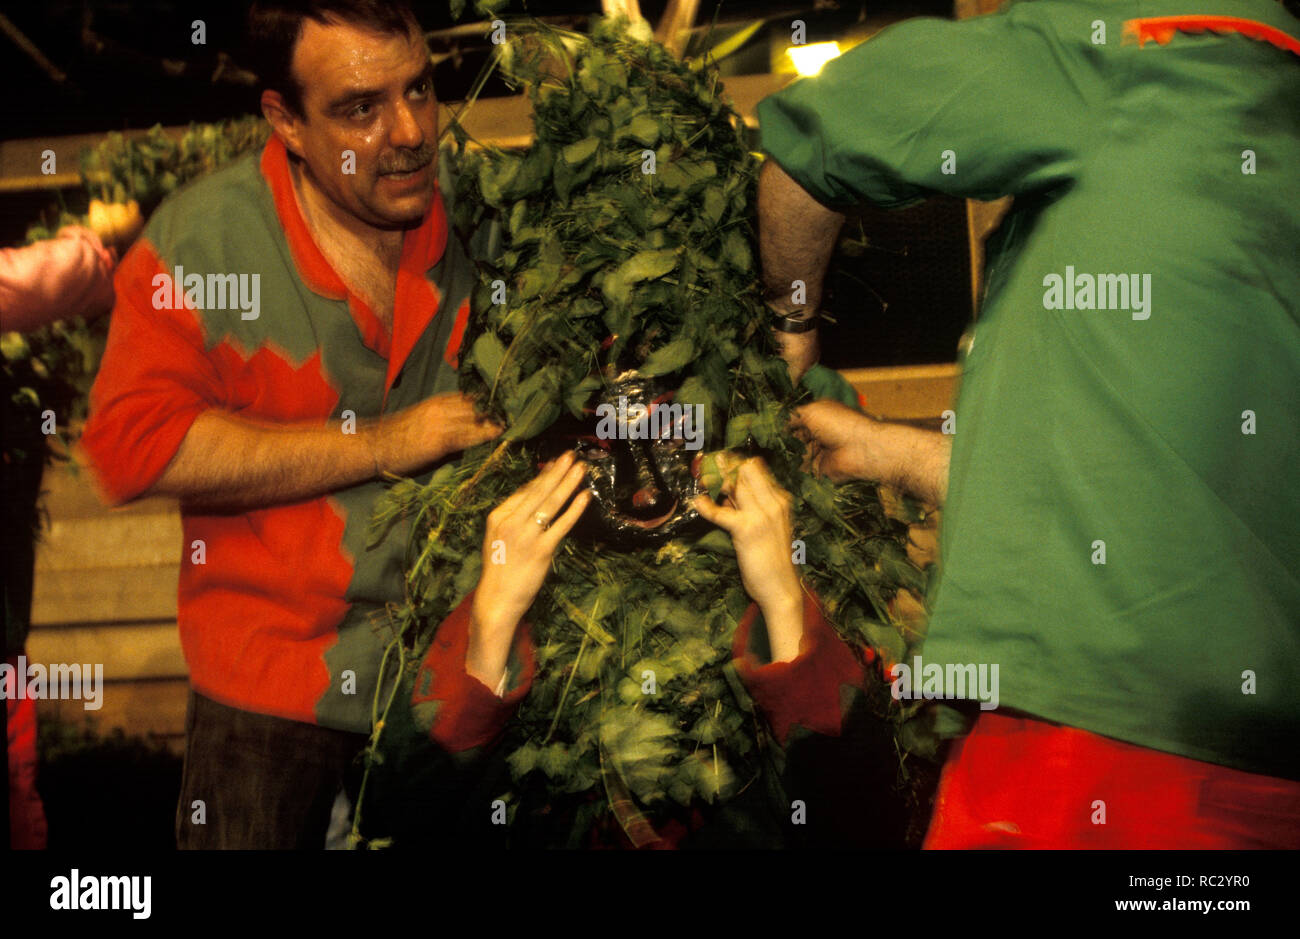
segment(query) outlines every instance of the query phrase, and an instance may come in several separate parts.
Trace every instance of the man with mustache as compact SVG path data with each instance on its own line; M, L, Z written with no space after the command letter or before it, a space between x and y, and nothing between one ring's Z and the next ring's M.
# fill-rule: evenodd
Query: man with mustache
M423 34L406 3L376 0L274 0L253 6L249 26L263 88L260 105L274 132L264 149L184 189L159 208L118 274L115 311L82 445L106 500L115 505L150 495L180 499L184 534L177 619L191 680L184 776L177 816L178 844L196 849L321 847L344 770L364 744L382 653L371 619L402 598L402 531L369 548L365 535L384 472L419 477L450 455L499 434L456 389L454 362L475 272L449 231L451 181L439 176L437 103ZM251 283L255 303L233 302L230 292Z

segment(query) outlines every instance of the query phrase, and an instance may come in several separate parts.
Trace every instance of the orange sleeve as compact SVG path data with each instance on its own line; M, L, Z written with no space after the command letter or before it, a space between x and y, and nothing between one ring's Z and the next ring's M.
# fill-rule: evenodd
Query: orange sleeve
M166 273L152 246L142 238L125 257L116 277L116 295L104 357L90 394L90 413L79 444L106 501L115 506L133 500L155 483L173 458L194 420L203 411L226 404L228 395L215 360L205 352L203 329L196 310L155 308L154 299L165 287L154 287L155 275Z

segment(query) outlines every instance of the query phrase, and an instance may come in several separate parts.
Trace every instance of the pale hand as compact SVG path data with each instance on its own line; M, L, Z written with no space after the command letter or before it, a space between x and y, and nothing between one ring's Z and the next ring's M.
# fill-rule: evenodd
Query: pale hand
M706 493L696 497L695 506L702 517L731 533L744 588L763 613L768 629L773 661L788 661L797 657L802 631L803 597L799 577L791 556L793 539L792 498L775 480L761 459L751 458L741 463L732 483L724 483L723 491L730 504L718 505ZM724 471L723 478L727 480L732 475Z
M484 540L482 572L474 597L466 671L489 687L494 687L503 673L517 627L542 586L560 542L574 526L590 501L590 491L586 489L573 496L586 477L586 464L576 460L570 450L546 467L535 479L521 487L488 515ZM568 509L560 513L572 495Z

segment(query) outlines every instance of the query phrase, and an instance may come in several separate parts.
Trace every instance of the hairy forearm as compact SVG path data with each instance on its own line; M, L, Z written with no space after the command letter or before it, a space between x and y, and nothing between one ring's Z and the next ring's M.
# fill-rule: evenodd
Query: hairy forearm
M795 280L804 283L804 303L813 310L821 303L825 274L845 216L822 205L811 196L773 160L767 159L761 171L758 190L759 238L765 295L771 300L791 303Z
M201 414L193 423L170 464L146 495L177 497L187 509L214 512L242 511L313 498L377 477L385 453L376 422L359 421L354 433L344 433L342 422L311 424L275 424L251 420L215 408Z
M950 436L934 431L864 418L864 477L886 483L930 504L938 506L943 504L946 498L951 442Z
M821 305L826 270L845 216L821 205L776 163L769 159L761 171L758 193L759 238L765 300L778 312L795 312L802 306L814 311ZM789 364L795 380L819 359L818 332L814 330L800 334L775 333L782 356Z

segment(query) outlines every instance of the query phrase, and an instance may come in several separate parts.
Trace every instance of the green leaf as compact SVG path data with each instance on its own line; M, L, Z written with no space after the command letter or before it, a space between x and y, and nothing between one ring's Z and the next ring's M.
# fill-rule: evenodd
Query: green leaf
M752 430L755 418L754 413L744 413L732 417L728 423L726 431L725 446L730 449L744 446Z
M479 181L480 189L484 199L488 204L498 208L504 208L504 204L507 200L506 194L519 174L523 161L517 156L503 155L496 159L484 162Z
M653 147L658 143L662 129L659 120L647 113L640 113L616 133L615 142L620 141L629 137L645 147Z
M709 189L704 193L702 216L712 226L716 226L720 221L725 211L726 205L726 200L720 189L714 187Z
M583 409L590 399L592 395L603 383L598 375L589 375L568 391L565 397L565 405L574 417L581 419L583 415Z
M631 287L637 283L667 275L676 267L679 253L675 250L646 250L638 252L605 277L602 288L606 298L612 302L626 302L630 299Z
M696 353L695 345L691 340L683 338L675 340L652 352L637 370L642 376L653 377L676 371L692 361Z
M697 540L695 544L696 549L729 556L735 556L735 550L733 542L729 534L721 529L714 529Z
M740 272L748 272L752 270L753 263L752 252L744 236L738 231L734 229L728 233L723 242L722 251L722 257L725 262Z
M512 241L517 243L519 232L524 228L528 204L527 200L520 199L516 202L510 214L508 225L508 229L512 237Z
M416 728L426 733L431 729L443 702L435 700L430 700L411 705L412 718Z
M539 746L530 740L516 749L506 758L511 769L513 777L518 780L534 769L537 765L541 750Z
M505 348L494 333L482 333L474 343L471 353L475 366L480 375L490 388L495 385L500 368L505 356Z
M529 397L517 417L512 420L509 427L500 439L505 440L529 439L538 435L553 423L560 413L560 406L549 390L541 390Z
M568 163L576 166L581 164L590 158L596 151L599 145L599 138L592 136L569 145L562 150L563 159Z
M625 707L612 707L604 712L600 728L601 742L632 793L643 803L651 803L664 797L664 784L670 772L668 764L678 749L674 743L676 728L666 715Z
M808 505L818 516L829 521L834 520L837 516L835 505L835 496L834 489L829 483L806 474L802 480L800 487L800 494Z

